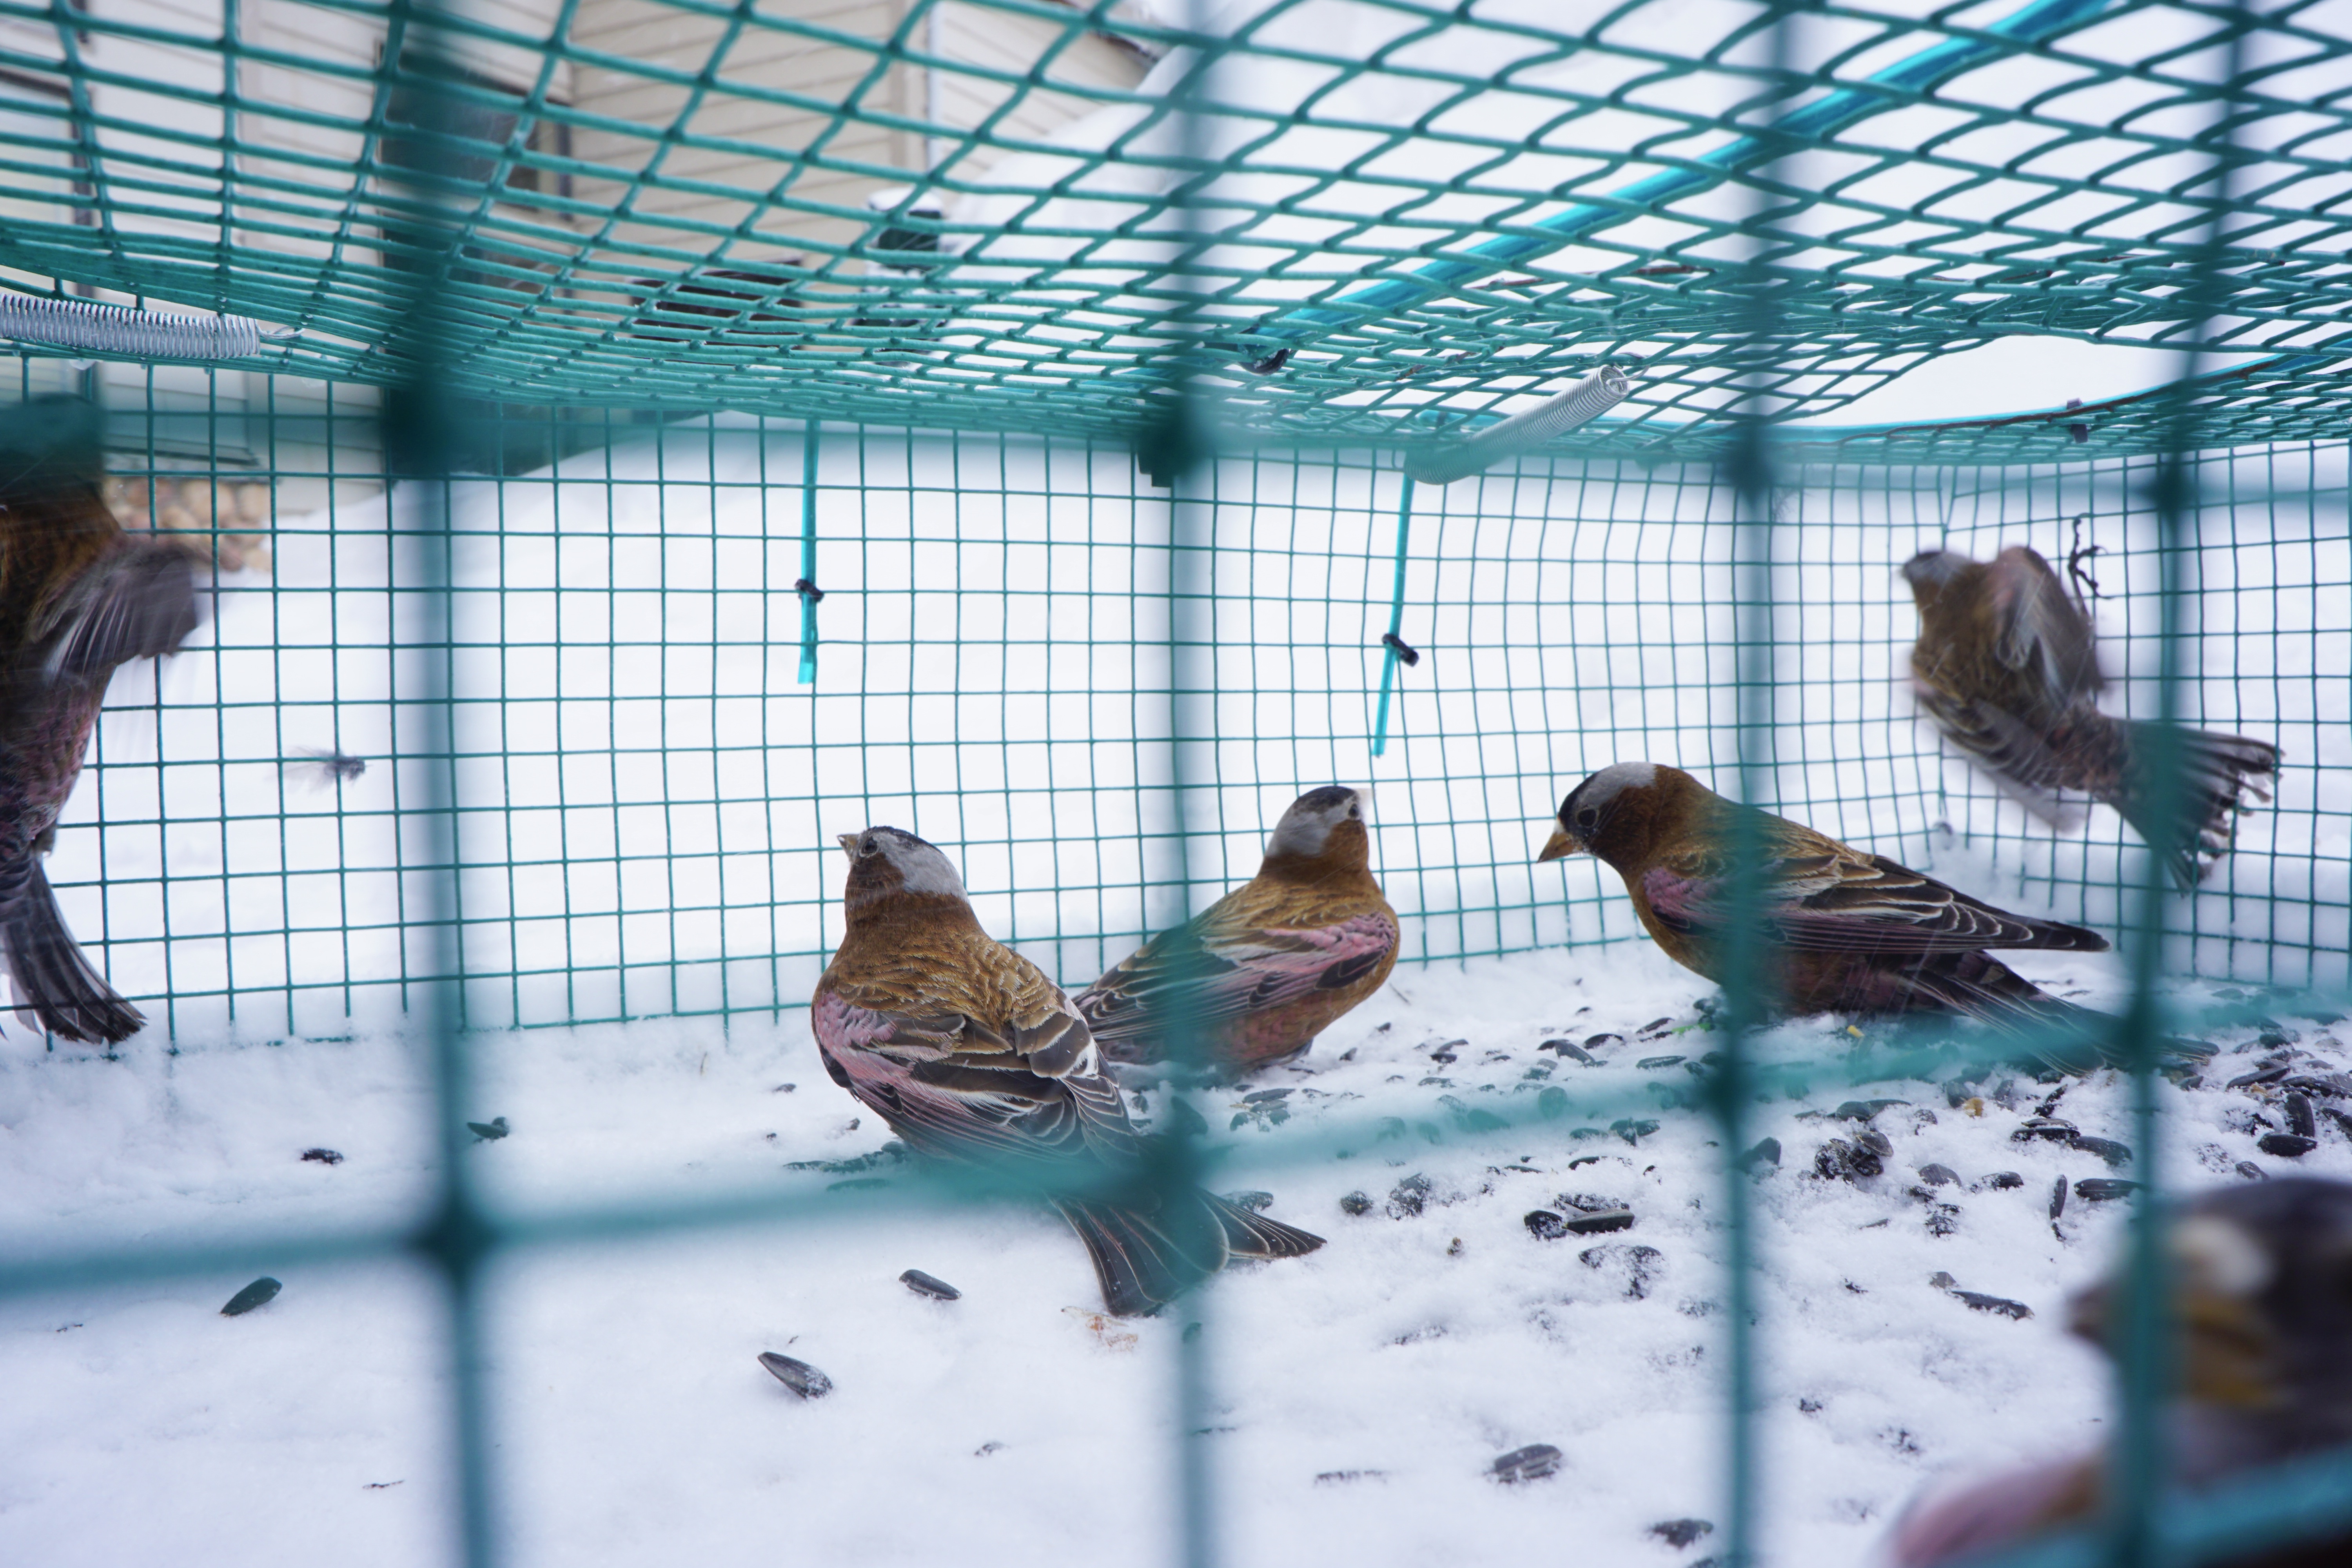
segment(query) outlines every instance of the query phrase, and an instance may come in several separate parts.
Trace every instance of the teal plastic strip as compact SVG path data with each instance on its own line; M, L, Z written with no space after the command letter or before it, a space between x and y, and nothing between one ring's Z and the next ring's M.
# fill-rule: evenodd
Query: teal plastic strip
M1402 489L1399 505L1394 580L1391 618L1384 641L1385 656L1370 752L1375 758L1384 754L1392 696L1403 646L1401 636L1410 525L1414 483L1410 474L1401 476Z
M799 578L795 585L802 604L802 625L797 684L813 685L816 678L817 652L816 607L824 594L815 584L817 487L822 437L820 421L809 420L804 426L803 482L802 554Z

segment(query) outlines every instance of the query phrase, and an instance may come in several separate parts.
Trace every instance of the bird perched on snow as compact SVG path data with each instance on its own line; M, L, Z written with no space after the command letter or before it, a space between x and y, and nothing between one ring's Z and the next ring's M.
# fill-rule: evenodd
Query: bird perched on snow
M1239 1074L1305 1050L1320 1032L1378 989L1393 968L1400 937L1396 919L1370 869L1363 793L1329 784L1300 795L1277 823L1257 876L1182 926L1157 937L1112 968L1075 1000L1107 1057L1121 1062L1163 1061L1177 1050L1223 1071Z
M813 1029L827 1071L919 1154L949 1163L989 1164L1052 1187L1141 1177L1146 1154L1117 1087L1101 1071L1096 1045L1076 1008L1036 967L982 931L953 866L936 847L894 827L876 826L838 838L851 862L845 895L847 932L813 996ZM1111 1312L1150 1312L1235 1258L1299 1257L1322 1246L1322 1239L1202 1192L1139 1190L1131 1194L1050 1197L1087 1246Z
M67 928L40 862L54 843L56 821L76 782L110 676L122 662L173 653L201 622L193 554L181 544L124 533L104 504L100 415L79 398L46 398L16 406L0 416L0 949L12 980L19 1016L68 1040L118 1042L142 1027L144 1017L99 975Z
M2150 766L2156 725L2100 713L2095 701L2105 683L2094 654L2092 624L2044 559L2030 548L2012 545L1985 563L1946 551L1922 552L1902 568L1918 605L1921 626L1911 660L1917 698L1941 731L2027 809L2055 827L2069 825L2057 792L2079 792L2112 805L2165 861L2183 887L2193 887L2231 847L2246 794L2270 800L2261 782L2275 774L2281 756L2275 745L2244 737L2190 729L2177 731L2183 785L2175 816L2158 822Z
M1638 917L1670 958L1719 984L1728 981L1723 941L1734 918L1733 860L1742 813L1754 823L1760 863L1760 961L1775 1008L1788 1014L1953 1012L2022 1035L2081 1034L2104 1016L2045 994L1992 957L1988 950L2026 948L2098 952L2110 945L2094 931L2002 911L1880 856L1869 855L1793 822L1727 801L1680 769L1648 763L1625 763L1597 772L1565 797L1539 861L1591 852L1622 874ZM2036 1047L2055 1065L2076 1071L2091 1064L2037 1038Z
M2252 1468L2352 1444L2352 1184L2309 1178L2288 1178L2210 1192L2187 1205L2169 1229L2177 1388L2164 1418L2173 1480L2179 1489L2200 1489ZM1934 1568L2095 1519L2103 1510L2108 1462L2103 1453L1989 1479L1914 1510L1897 1527L1889 1553L1896 1568ZM2238 1568L2336 1568L2352 1560L2352 1530L2294 1544L2205 1560ZM2103 1347L2117 1341L2123 1281L2119 1277L2076 1298L2072 1327Z

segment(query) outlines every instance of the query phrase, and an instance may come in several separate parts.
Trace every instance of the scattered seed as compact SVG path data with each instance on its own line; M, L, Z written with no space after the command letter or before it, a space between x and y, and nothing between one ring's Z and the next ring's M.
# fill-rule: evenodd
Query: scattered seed
M1647 1533L1660 1539L1675 1549L1684 1549L1712 1532L1715 1527L1711 1521L1703 1519L1686 1518L1662 1522L1650 1527Z
M2101 1203L2123 1197L2138 1189L2141 1184L2128 1180L2110 1178L2086 1178L2076 1183L2074 1189L2075 1195L2087 1202Z
M510 1130L508 1121L504 1116L499 1116L486 1123L469 1121L466 1124L469 1130L476 1134L478 1141L494 1141L503 1139L509 1135Z
M220 1310L220 1315L233 1317L243 1315L270 1302L281 1292L282 1285L278 1279L265 1276L255 1280L236 1293Z
M2025 1184L2022 1176L2019 1173L2003 1171L1991 1173L1983 1178L1978 1186L1990 1190L2004 1190L2022 1187Z
M921 1270L909 1268L898 1277L900 1281L917 1294L940 1301L952 1301L960 1299L961 1294L959 1289Z
M1781 1145L1777 1138L1766 1136L1741 1156L1738 1163L1743 1169L1753 1171L1766 1165L1776 1167L1780 1163L1782 1152Z
M1373 1205L1372 1201L1367 1194L1358 1189L1346 1194L1339 1200L1339 1205L1343 1212L1352 1216L1360 1216L1370 1212Z
M1932 1163L1916 1168L1918 1175L1931 1186L1960 1185L1960 1178L1948 1167L1939 1163Z
M803 1400L822 1398L833 1392L833 1384L825 1374L805 1363L776 1352L761 1352L758 1358L761 1365Z
M1515 1484L1548 1477L1557 1472L1562 1458L1561 1451L1552 1445L1540 1443L1527 1446L1501 1456L1493 1462L1491 1473L1496 1480L1506 1484Z
M2053 1222L2058 1219L2065 1208L2069 1193L2068 1178L2061 1173L2054 1184L2049 1205L2049 1216Z
M322 1163L331 1166L339 1164L344 1161L345 1156L339 1152L320 1147L303 1150L299 1156L299 1161Z
M2273 1132L2257 1141L2257 1149L2274 1157L2294 1159L2309 1152L2317 1146L2315 1138L2290 1132Z

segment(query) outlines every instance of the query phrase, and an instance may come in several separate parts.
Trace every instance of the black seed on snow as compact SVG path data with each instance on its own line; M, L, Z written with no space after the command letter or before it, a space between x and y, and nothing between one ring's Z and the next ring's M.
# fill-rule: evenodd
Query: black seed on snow
M1339 1200L1339 1205L1344 1213L1351 1215L1360 1216L1370 1213L1373 1205L1372 1201L1368 1194L1360 1190L1349 1193Z
M1499 1457L1493 1462L1491 1473L1500 1483L1514 1484L1548 1477L1558 1471L1562 1458L1561 1449L1549 1444L1534 1444L1517 1449Z
M1684 1063L1686 1058L1681 1056L1659 1056L1642 1058L1635 1063L1637 1070L1657 1070Z
M341 1163L346 1156L336 1151L321 1147L307 1149L299 1155L299 1161L316 1163L331 1166Z
M1286 1087L1255 1091L1244 1095L1243 1100L1244 1104L1259 1104L1284 1100L1293 1092L1293 1088Z
M2352 1098L2352 1078L2341 1073L2299 1074L2284 1079L2284 1087L2306 1093L2336 1098Z
M2318 1107L2318 1111L2336 1125L2348 1138L2352 1138L2352 1115L2331 1106Z
M2289 1044L2292 1037L2273 1028L2264 1032L2259 1037L2257 1043L2264 1047L2274 1048Z
M1226 1201L1253 1213L1262 1213L1271 1206L1275 1197L1270 1192L1253 1190L1230 1193L1223 1195Z
M2268 1179L2266 1173L2252 1163L2242 1161L2237 1163L2234 1168L2237 1174L2247 1180L2262 1180Z
M1891 1157L1894 1149L1891 1141L1885 1134L1871 1129L1865 1129L1856 1134L1854 1141L1857 1146L1883 1158Z
M1643 1026L1637 1032L1637 1037L1655 1034L1665 1030L1673 1022L1671 1016L1662 1016Z
M2126 1195L2139 1187L2139 1182L2111 1178L2087 1178L2075 1183L2074 1189L2075 1195L2087 1202L2096 1203L2111 1201Z
M1525 1215L1522 1221L1529 1233L1538 1240L1549 1241L1558 1240L1570 1234L1569 1223L1561 1215L1545 1210L1534 1210Z
M805 1363L776 1352L761 1352L758 1358L760 1364L803 1399L819 1399L833 1392L833 1384L825 1374Z
M1542 1089L1538 1097L1537 1106L1539 1116L1547 1120L1558 1119L1567 1111L1569 1101L1565 1089L1557 1085Z
M1931 1186L1952 1185L1960 1184L1960 1179L1955 1172L1941 1163L1932 1163L1916 1168L1918 1175Z
M2229 1080L2223 1087L2230 1089L2249 1087L2273 1082L2287 1077L2292 1069L2287 1065L2277 1065L2261 1068Z
M1925 1227L1931 1236L1940 1237L1955 1234L1958 1228L1959 1211L1954 1205L1939 1204L1932 1206L1925 1220Z
M468 1121L466 1125L481 1141L492 1141L502 1139L509 1135L510 1130L508 1121L504 1116L499 1116L488 1123Z
M2068 1178L2062 1173L2057 1179L2053 1187L2049 1205L2049 1217L2054 1221L2060 1217L2065 1208L2069 1193Z
M1776 1167L1780 1163L1782 1150L1778 1139L1767 1135L1740 1157L1739 1163L1744 1169L1753 1170L1765 1163Z
M903 1272L899 1278L900 1281L917 1294L940 1301L951 1301L961 1299L961 1290L923 1271L910 1268Z
M2289 1129L2292 1133L2315 1142L2315 1121L2311 1102L2305 1095L2298 1092L2289 1092L2286 1097Z
M1830 1114L1833 1118L1868 1121L1883 1110L1894 1107L1910 1105L1908 1100L1890 1099L1880 1099L1868 1100L1851 1100L1842 1103Z
M221 1310L220 1315L234 1317L247 1313L271 1301L282 1289L281 1282L271 1277L261 1277L236 1293Z
M1608 1244L1586 1249L1579 1254L1579 1262L1598 1271L1615 1264L1623 1264L1627 1281L1624 1296L1631 1300L1646 1299L1654 1269L1662 1260L1663 1255L1657 1248L1640 1245Z
M1615 1133L1630 1144L1638 1144L1639 1138L1657 1132L1661 1124L1655 1120L1620 1119L1611 1124L1609 1131Z
M1391 1217L1399 1219L1421 1215L1429 1200L1433 1185L1429 1178L1420 1173L1414 1173L1402 1180L1391 1192L1386 1207Z
M1997 1172L1985 1176L1979 1185L1990 1190L2003 1190L2022 1187L2025 1184L2022 1175L2014 1172Z
M2134 1157L2129 1146L2118 1142L2087 1135L2077 1134L2067 1141L2070 1147L2096 1156L2112 1168L2128 1164Z
M1607 1046L1622 1045L1625 1038L1621 1035L1611 1033L1598 1033L1586 1038L1582 1047L1588 1052Z
M2256 1146L2260 1152L2280 1158L2299 1158L2317 1146L2315 1138L2285 1132L2274 1132L2259 1139Z
M1678 1549L1686 1548L1711 1532L1715 1528L1711 1521L1703 1519L1688 1518L1662 1522L1650 1527L1647 1533L1660 1539L1672 1547Z
M1635 1216L1630 1209L1620 1207L1569 1215L1564 1222L1566 1231L1580 1235L1608 1234L1629 1229L1635 1224Z
M1334 1485L1349 1483L1361 1479L1384 1479L1386 1472L1377 1469L1344 1469L1319 1473L1315 1478L1315 1485Z
M2029 1319L2033 1315L2031 1308L2022 1303L1975 1291L1954 1289L1948 1292L1973 1310L1993 1313L2019 1321Z
M2021 1142L2039 1137L2063 1140L2076 1136L2077 1131L2074 1125L2061 1119L2046 1116L2035 1116L2029 1119L2011 1133L2011 1141Z

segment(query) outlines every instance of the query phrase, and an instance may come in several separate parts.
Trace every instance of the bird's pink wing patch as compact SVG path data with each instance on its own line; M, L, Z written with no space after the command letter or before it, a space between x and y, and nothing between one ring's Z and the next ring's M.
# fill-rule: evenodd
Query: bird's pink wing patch
M1211 943L1210 952L1234 966L1205 979L1199 1002L1203 1017L1223 1017L1276 1007L1317 991L1342 988L1371 972L1396 946L1399 932L1391 919L1375 911L1321 928L1261 930Z
M976 1058L926 1042L922 1022L856 1006L825 992L813 1005L813 1029L830 1076L918 1148L959 1154L1030 1157L1064 1152L1080 1140L1078 1110L1066 1086L1030 1072L1016 1057Z

